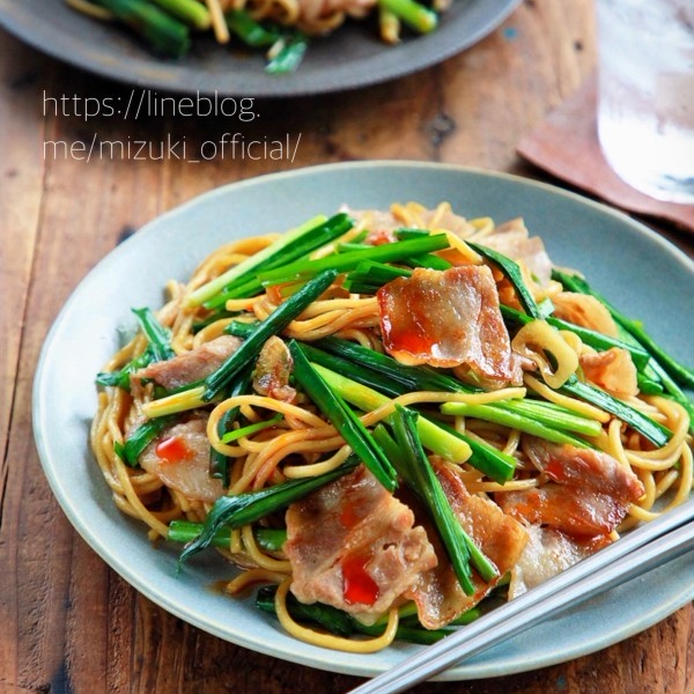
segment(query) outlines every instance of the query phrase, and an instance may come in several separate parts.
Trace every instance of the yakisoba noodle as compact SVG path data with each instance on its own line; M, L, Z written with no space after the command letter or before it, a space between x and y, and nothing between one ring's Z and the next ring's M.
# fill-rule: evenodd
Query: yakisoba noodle
M600 406L559 391L574 378L584 379L580 360L596 357L596 350L570 330L558 330L541 318L511 328L509 342L525 373L514 382L491 384L478 376L477 388L462 392L416 389L396 395L362 394L357 416L367 431L392 422L400 406L430 414L429 429L440 421L465 438L454 438L455 459L430 451L429 460L438 474L453 475L465 493L496 509L526 531L555 533L585 552L587 539L609 542L639 522L648 521L688 498L692 485L691 424L687 410L676 398L635 393L621 402L667 432L667 440L656 446L634 427ZM156 376L141 379L134 370L129 387L102 387L91 434L93 452L120 511L147 524L151 539L169 537L169 523L183 519L202 524L215 499L185 492L187 480L171 482L172 474L190 464L190 457L173 460L158 452L160 446L171 445L171 422L128 465L115 450L145 423L162 414L189 427L187 417L202 419L209 448L228 462L228 498L339 472L353 458L342 434L295 381L286 380L289 397L259 391L260 356L256 356L254 387L207 402L202 399L203 386L163 394ZM405 276L387 287L446 277L458 267L472 267L479 276L492 276L500 297L520 308L508 280L494 263L467 245L468 241L498 249L512 237L521 276L537 302L559 297L563 285L539 272L536 257L524 257L516 243L528 236L520 219L497 227L490 218L467 220L453 214L447 202L430 211L415 203L393 205L390 212L353 212L356 221L337 238L311 251L312 258L331 259L342 253L397 242L395 230L403 228L444 234L449 246L433 254L453 265L453 270L416 270L394 261L391 267ZM220 247L199 265L187 284L168 283L169 301L155 315L169 332L171 350L177 355L198 355L241 323L262 324L298 289L295 283L269 285L248 295L228 299L225 305L210 310L190 299L212 280L282 240L280 234L248 238ZM228 543L217 548L242 570L225 588L233 596L259 584L275 584L274 610L282 627L297 638L326 647L365 653L387 647L398 633L398 611L411 593L399 593L380 616L381 634L347 637L293 618L289 597L296 586L297 555L288 550L298 529L290 530L289 544L266 548L256 535L264 528L282 531L284 510L228 530ZM619 470L638 497L611 501L623 510L621 525L604 528L601 535L590 539L541 521L541 509L528 509L528 499L540 498L565 481L536 461L547 453L555 466L568 449L570 462L583 455ZM399 354L385 333L383 297L348 289L351 268L344 272L281 331L281 338L311 345L329 336L377 354ZM572 439L577 445L549 443L521 425L498 419L499 406L513 408L513 403L523 403L541 414L579 423L585 433ZM505 482L481 472L474 456L480 445L515 461L515 473ZM104 371L115 375L134 359L147 357L150 342L141 331L104 366ZM225 442L221 427L232 412L237 418L233 427L245 430ZM352 383L350 373L336 374L331 387ZM523 561L524 539L510 569L513 592L515 561ZM590 503L570 486L562 488L579 503ZM523 498L525 506L506 503L505 499ZM463 414L440 414L458 406ZM295 500L293 508L302 509L307 501ZM305 499L320 499L320 490ZM563 442L561 428L552 432ZM485 417L492 408L498 417Z

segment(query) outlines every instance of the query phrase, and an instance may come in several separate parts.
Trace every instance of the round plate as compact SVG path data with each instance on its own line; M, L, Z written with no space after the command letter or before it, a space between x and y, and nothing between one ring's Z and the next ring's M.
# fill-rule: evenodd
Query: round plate
M98 22L71 9L61 0L0 0L0 24L38 49L80 67L123 82L175 92L198 93L267 97L285 97L337 91L385 81L434 64L472 45L488 34L507 17L520 0L455 0L451 8L443 14L438 29L427 36L409 36L398 45L389 46L380 41L374 21L349 22L329 37L313 41L299 70L289 75L274 76L264 73L265 60L261 51L240 55L237 50L220 46L209 36L194 37L194 45L189 55L178 61L156 58L128 31L112 24Z
M322 166L261 177L221 187L159 217L114 250L87 275L65 305L46 339L35 379L33 409L35 438L45 473L62 508L75 528L101 557L140 592L173 614L215 635L251 649L310 666L359 675L373 675L391 667L418 646L399 643L380 653L360 655L329 651L292 639L273 618L254 609L252 600L238 601L209 590L215 581L232 576L233 569L212 551L198 556L176 575L177 547L152 548L143 526L118 512L87 445L88 427L96 408L95 373L117 348L119 331L134 329L130 306L161 306L163 285L170 277L185 281L200 260L218 245L243 236L285 230L319 213L332 213L344 202L356 208L387 208L391 202L414 200L430 206L448 199L458 213L470 217L489 215L500 221L522 215L532 233L541 235L554 262L582 269L593 284L627 314L644 319L651 333L678 358L691 365L694 330L691 289L694 273L692 261L656 234L622 214L559 189L512 176L426 163L366 162ZM447 679L479 678L513 673L571 659L619 641L659 621L693 598L691 553L553 618L445 673Z

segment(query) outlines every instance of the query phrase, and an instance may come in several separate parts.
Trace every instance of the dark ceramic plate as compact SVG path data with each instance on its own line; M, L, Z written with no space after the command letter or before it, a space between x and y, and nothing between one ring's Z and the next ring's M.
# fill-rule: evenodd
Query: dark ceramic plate
M300 69L292 75L274 76L264 73L264 56L260 52L241 56L232 49L218 45L211 37L196 37L191 54L177 62L154 57L127 29L93 20L71 9L61 0L0 0L0 25L40 50L87 70L127 83L175 92L195 92L264 97L285 97L337 91L376 83L403 75L436 63L476 43L501 23L520 0L454 0L453 5L442 17L439 28L429 36L407 37L399 46L387 46L379 40L374 23L370 20L348 23L326 39L314 40Z

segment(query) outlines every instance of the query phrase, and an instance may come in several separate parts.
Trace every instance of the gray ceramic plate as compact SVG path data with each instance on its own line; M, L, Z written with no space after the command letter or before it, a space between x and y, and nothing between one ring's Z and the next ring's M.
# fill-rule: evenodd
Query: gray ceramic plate
M221 638L283 659L344 673L371 675L389 668L417 646L402 644L369 656L327 651L292 639L270 617L255 610L249 602L238 602L209 590L214 581L230 576L232 569L212 553L192 563L177 577L175 547L152 548L142 526L118 513L87 446L88 425L97 404L93 376L118 345L118 329L132 326L131 305L161 305L163 284L170 278L185 279L205 254L220 244L248 234L284 230L320 212L330 213L345 202L357 208L385 208L393 201L417 200L429 206L446 199L464 216L490 215L499 221L522 214L533 233L542 235L555 262L581 268L593 283L628 314L643 318L654 335L677 357L691 365L694 330L691 289L694 273L691 261L664 240L626 216L556 188L515 177L448 166L420 163L372 162L323 166L262 177L216 189L156 219L102 260L79 285L63 309L46 339L34 385L34 431L44 470L58 500L72 524L99 555L139 591L175 615ZM693 598L691 554L560 615L446 673L449 679L478 678L527 670L577 657L619 641L653 624Z
M80 67L123 82L175 92L196 92L265 97L284 97L337 91L385 81L434 64L474 44L497 27L521 0L456 0L442 18L438 30L427 36L409 37L397 46L389 47L378 39L376 27L372 21L349 23L327 39L314 40L300 69L292 75L272 76L264 72L264 58L260 52L241 56L233 50L219 46L211 38L197 37L191 54L179 61L169 61L156 58L127 31L113 25L99 23L72 10L61 0L0 0L0 24L40 50Z

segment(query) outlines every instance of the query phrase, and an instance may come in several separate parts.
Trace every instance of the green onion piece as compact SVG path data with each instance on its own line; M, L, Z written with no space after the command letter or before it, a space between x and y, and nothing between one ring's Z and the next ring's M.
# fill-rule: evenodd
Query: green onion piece
M225 14L226 22L230 30L234 32L246 45L257 48L272 46L281 36L278 30L267 28L255 20L246 12L242 10L231 10Z
M228 488L230 484L231 462L228 457L217 451L210 446L210 477L221 479L224 487ZM229 391L229 397L234 397L248 392L252 379L252 368L247 368L235 380ZM221 438L227 433L232 430L232 426L238 416L241 407L237 406L228 410L223 414L218 423L218 436Z
M512 478L516 467L516 461L514 457L497 449L490 444L468 436L439 420L435 420L435 426L450 436L466 443L472 451L471 457L467 462L487 476L497 482L503 484ZM434 422L428 417L420 414L420 420Z
M256 357L265 342L271 337L279 333L311 303L319 297L332 283L338 274L333 270L326 270L313 279L283 303L278 306L267 318L256 326L254 330L236 351L223 362L218 369L205 379L205 390L203 396L204 401L210 401L220 392L243 367Z
M170 331L162 326L156 318L150 309L146 308L138 309L133 308L132 311L137 317L143 332L148 339L154 361L165 361L174 357L175 353L171 346L171 335Z
M339 272L345 272L356 268L361 262L369 260L381 262L394 261L420 254L448 248L448 240L445 234L438 234L418 239L414 239L371 247L365 250L337 254L313 260L303 260L284 265L275 269L259 273L258 277L265 286L298 280L328 269L333 269Z
M514 412L536 420L541 423L552 428L576 433L591 437L598 436L602 429L602 423L571 411L563 407L544 401L523 399L510 401L501 401L493 403L493 407Z
M387 9L398 17L411 28L420 33L428 33L432 31L436 28L438 22L438 18L435 12L424 6L414 0L379 0L379 5Z
M510 281L514 288L519 301L528 315L541 320L542 316L533 296L525 284L522 275L519 265L512 259L494 250L480 244L467 242L470 247L482 256L496 264L506 278Z
M223 308L228 300L233 299L252 297L263 292L263 287L254 276L253 277L249 279L241 279L237 282L232 282L228 289L225 289L208 300L203 302L202 305L205 309L216 310Z
M416 428L417 414L396 404L396 411L391 423L395 437L393 445L397 445L400 454L393 459L393 463L406 484L423 502L436 527L462 589L468 595L474 594L475 590L470 567L470 555L464 531L458 519L451 508L439 481L424 452Z
M457 402L450 402L442 405L440 409L443 414L450 415L461 415L495 423L530 434L554 443L563 444L568 444L587 449L587 443L564 432L552 428L535 419L529 418L514 412L488 406L483 404L473 405Z
M272 427L283 419L282 415L279 413L267 420L260 421L228 432L222 437L222 443L230 443L244 436L248 436L259 431Z
M371 244L359 243L351 241L353 242L346 242L338 244L337 248L337 252L341 253L353 251L368 250L374 246Z
M480 392L478 388L463 383L457 379L431 367L423 366L408 366L400 363L394 358L350 341L328 336L316 342L316 346L333 354L372 370L385 377L403 385L411 391L419 391Z
M444 271L453 267L451 263L443 258L430 253L426 253L414 257L408 258L403 260L404 264L414 267L418 267L431 269L439 271Z
M167 540L181 544L186 544L199 536L203 528L203 524L184 520L173 520L168 527ZM275 552L281 551L286 539L286 529L253 528L256 541L262 549ZM225 526L219 528L215 533L211 542L211 546L228 549L231 541L231 527Z
M98 372L96 379L96 383L102 386L119 387L125 390L130 390L130 375L134 372L147 366L152 360L152 353L149 347L141 354L134 358L118 371L108 372Z
M177 416L168 416L146 421L131 433L122 445L119 441L114 443L114 450L124 463L131 467L137 467L139 457L146 447L166 428L172 425L176 420Z
M254 254L241 263L234 266L221 275L194 291L189 297L187 302L188 306L197 306L210 299L232 282L245 281L254 278L256 270L266 262L281 257L283 253L297 242L303 242L307 236L311 235L321 226L328 221L324 215L315 217L296 228L287 232L264 249Z
M265 71L270 74L286 74L296 71L302 61L308 47L308 37L297 31L294 35L279 40L284 42L279 51L266 65Z
M637 374L637 384L640 392L646 395L659 395L664 393L664 388L661 381L652 379L639 371Z
M294 377L321 412L326 416L358 457L386 489L392 492L396 487L395 471L362 423L339 395L335 393L309 362L304 352L297 342L292 340L288 345L294 362Z
M694 388L694 371L676 360L663 349L643 328L641 323L625 316L598 293L591 288L586 281L576 275L570 275L554 269L551 276L566 288L574 292L593 295L597 299L608 309L615 321L634 337L652 356L673 379L686 387Z
M623 341L584 327L548 315L544 320L550 325L560 330L568 330L579 336L583 342L599 351L603 351L615 346L628 351L636 368L640 371L644 369L649 360L649 354L639 346L627 343ZM534 320L532 317L505 305L500 306L502 316L508 321L524 325Z
M146 40L155 52L170 57L178 58L187 53L191 44L188 27L156 6L143 0L94 0L97 4L108 9L118 18Z
M430 231L426 229L414 228L401 228L395 230L394 234L398 240L405 240L413 238L419 238L430 235Z
M333 390L339 394L343 399L366 412L376 409L390 402L390 398L372 389L321 366L316 363L312 363L315 369ZM419 434L425 446L433 452L449 460L456 462L467 461L471 454L471 446L460 437L451 434L442 426L422 416L417 423ZM506 461L499 457L499 467L490 475L495 479L504 479L508 473L506 467ZM476 466L476 462L471 459L468 462Z
M658 447L664 446L673 434L668 428L652 419L633 407L602 390L587 383L580 382L573 376L559 389L559 392L584 400L616 416Z
M153 0L153 2L172 15L183 21L190 26L199 30L204 30L209 28L211 24L210 14L206 6L195 0Z
M375 294L381 286L398 277L408 277L412 274L410 270L372 261L363 261L357 265L355 269L348 274L343 285L344 287L354 293Z
M225 526L236 528L253 522L282 509L349 472L357 466L358 462L356 456L351 456L342 465L331 471L314 477L291 480L257 491L218 498L205 519L202 530L198 536L184 548L179 558L180 565L193 555L209 546L218 530Z
M336 239L344 234L352 228L353 222L351 218L344 213L340 213L307 230L297 238L292 237L289 244L281 246L258 265L253 266L224 287L222 292L207 300L202 304L207 308L217 308L223 306L230 299L253 296L263 291L263 287L256 276L258 272L272 269L306 256ZM262 251L247 260L252 260L264 252ZM283 241L283 236L277 243ZM249 261L244 261L239 267Z

